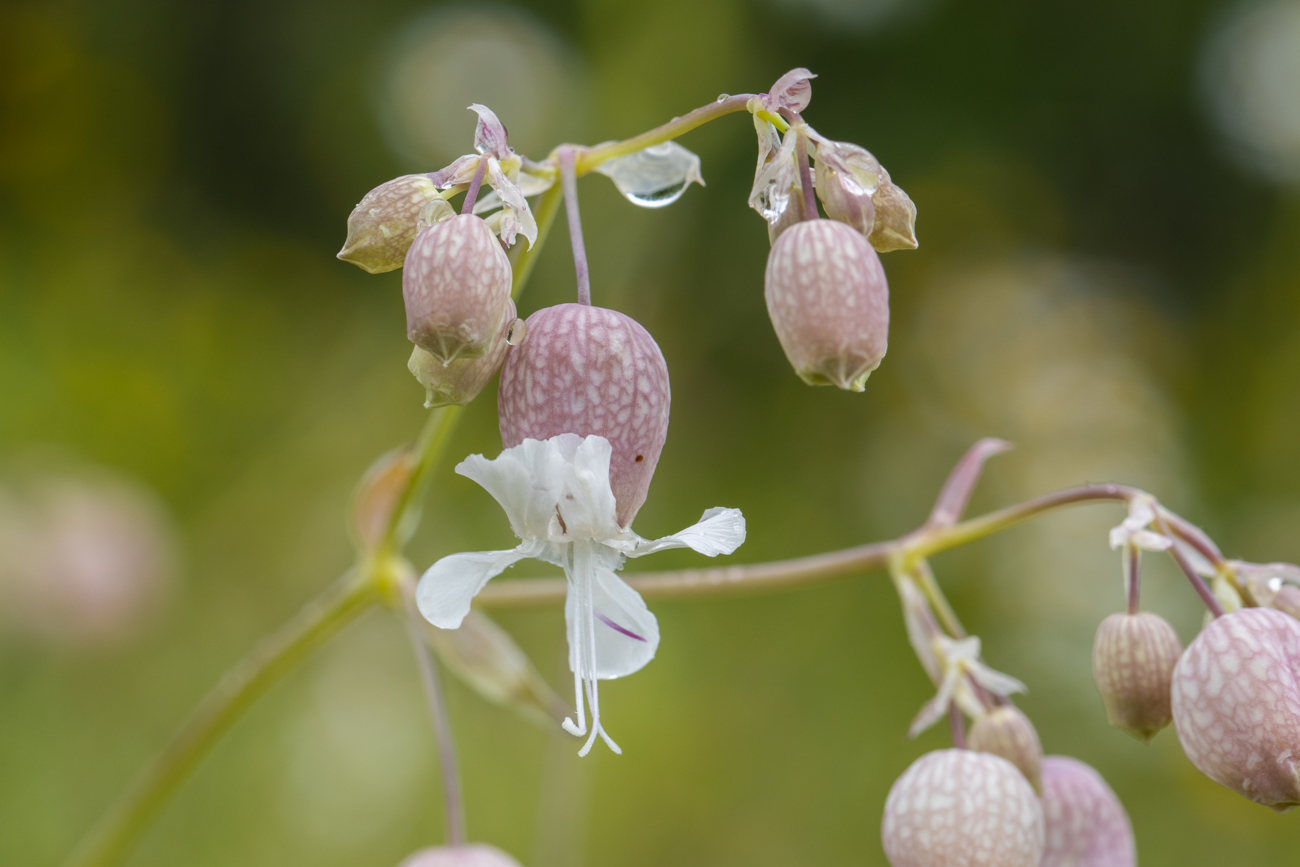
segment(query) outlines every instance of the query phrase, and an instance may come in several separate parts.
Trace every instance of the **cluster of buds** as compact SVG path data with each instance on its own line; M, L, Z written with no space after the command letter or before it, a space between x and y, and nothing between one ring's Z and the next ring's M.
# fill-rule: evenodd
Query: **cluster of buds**
M888 286L877 252L915 248L915 206L870 153L856 144L831 140L817 133L800 115L811 99L811 73L801 68L784 75L769 92L749 100L759 140L758 163L749 203L767 221L772 245L765 276L765 296L771 321L791 365L805 382L860 392L886 353L889 321ZM819 218L816 203L820 199L828 218Z

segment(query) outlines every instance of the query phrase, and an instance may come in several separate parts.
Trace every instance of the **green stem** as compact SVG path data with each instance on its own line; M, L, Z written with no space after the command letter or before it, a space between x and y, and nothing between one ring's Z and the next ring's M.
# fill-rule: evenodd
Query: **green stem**
M322 595L314 600L227 673L193 713L167 747L125 793L92 834L66 863L71 867L110 867L121 863L161 807L219 739L260 695L304 658L377 600L374 583L351 571Z
M608 160L636 152L650 146L671 140L702 125L725 115L745 110L753 94L739 94L708 104L645 133L626 140L588 147L574 147L576 176L582 176Z
M914 571L917 563L933 554L973 542L1057 508L1085 502L1115 500L1124 502L1139 491L1134 487L1107 484L1069 488L948 527L926 528L893 540L872 543L823 554L766 563L629 574L624 580L646 598L674 598L781 589L815 583L849 574L888 567L891 557L902 555L908 571ZM563 578L530 579L496 579L479 592L475 602L488 606L519 606L553 604L564 600L567 587Z

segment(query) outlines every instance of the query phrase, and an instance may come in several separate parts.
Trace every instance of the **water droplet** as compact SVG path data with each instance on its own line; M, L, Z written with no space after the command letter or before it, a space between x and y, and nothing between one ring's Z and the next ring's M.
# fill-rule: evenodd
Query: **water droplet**
M698 156L675 142L671 141L648 147L640 151L608 161L597 168L599 172L611 178L621 193L631 202L643 207L654 208L663 207L677 201L692 182L704 183L700 174L700 160Z
M1268 588L1276 594L1281 589L1283 581L1277 577L1272 577L1267 583Z
M721 103L730 98L730 94L723 93L718 96L716 102Z
M526 322L522 319L516 318L512 323L508 331L506 340L509 345L516 346L523 342L526 335Z

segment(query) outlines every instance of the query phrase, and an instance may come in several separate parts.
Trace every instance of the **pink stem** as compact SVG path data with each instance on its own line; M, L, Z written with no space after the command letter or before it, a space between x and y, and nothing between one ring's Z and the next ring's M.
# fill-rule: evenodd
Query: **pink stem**
M807 152L806 139L804 133L798 132L796 140L797 161L799 166L801 190L804 208L804 220L818 220L818 212L816 202L815 188L812 179Z
M577 281L578 303L591 306L589 273L582 234L576 185L575 158L573 149L567 146L559 150L558 155L568 225L575 265Z
M462 215L472 214L485 172L488 160L488 156L481 156L474 176L464 198L461 211Z
M1140 549L1133 545L1126 546L1127 568L1127 609L1129 615L1136 615L1139 611L1140 562L1141 554Z

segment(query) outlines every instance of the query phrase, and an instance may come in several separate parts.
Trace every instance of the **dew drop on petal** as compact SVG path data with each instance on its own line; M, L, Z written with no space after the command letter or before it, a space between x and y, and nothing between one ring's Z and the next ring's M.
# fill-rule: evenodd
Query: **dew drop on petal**
M516 318L512 323L508 332L506 342L512 346L516 346L523 342L526 335L526 322L522 319Z
M619 190L630 202L643 207L652 208L664 207L678 200L692 182L703 184L700 168L700 157L673 141L668 141L604 163L595 170L612 179Z

